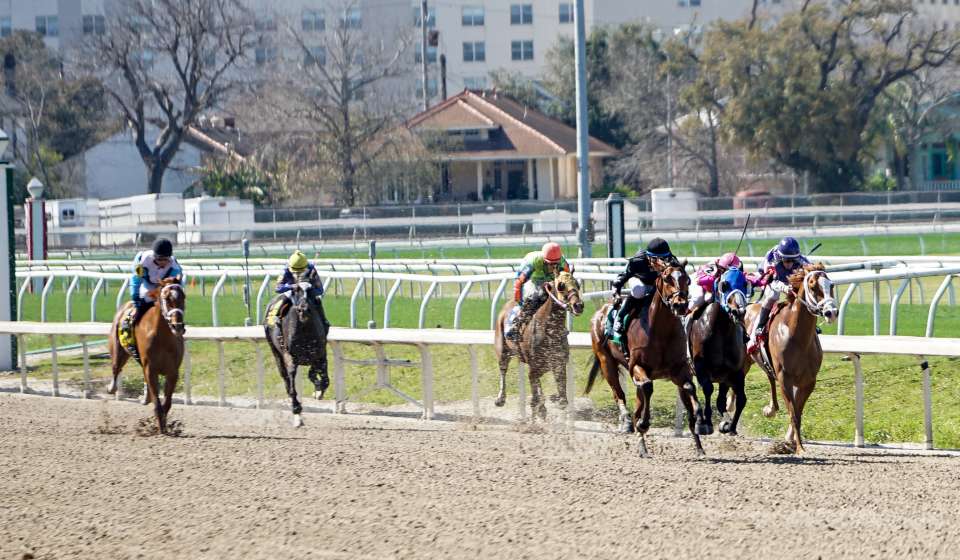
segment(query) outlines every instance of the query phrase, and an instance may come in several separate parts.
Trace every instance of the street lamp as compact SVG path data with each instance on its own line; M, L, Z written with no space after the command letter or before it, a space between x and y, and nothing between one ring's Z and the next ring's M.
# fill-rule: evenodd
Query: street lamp
M47 246L46 233L45 204L43 198L44 184L35 177L27 183L27 190L30 196L25 202L25 211L27 235L27 248L28 258L35 261L41 261L46 259ZM37 276L31 282L31 288L34 293L38 293L43 289L44 279Z

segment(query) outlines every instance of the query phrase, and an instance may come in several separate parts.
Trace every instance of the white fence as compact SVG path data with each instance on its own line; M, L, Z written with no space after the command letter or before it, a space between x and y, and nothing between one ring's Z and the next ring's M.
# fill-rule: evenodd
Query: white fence
M343 413L351 397L346 391L346 365L357 363L377 366L377 379L372 388L388 389L420 408L424 419L432 419L435 413L434 386L435 373L430 348L436 345L466 346L470 357L472 410L474 417L480 417L479 374L477 348L493 345L493 333L488 331L425 330L399 329L364 330L332 328L328 337L333 357L334 412ZM924 413L925 444L928 449L934 449L931 369L926 358L933 356L960 357L960 339L939 339L916 337L820 336L823 352L848 356L854 365L855 415L855 446L864 446L864 392L861 355L871 354L916 356L923 371L922 386ZM218 391L216 406L230 406L226 391L226 368L223 347L225 343L246 342L255 344L257 384L256 408L263 407L266 378L264 332L258 327L207 328L191 326L186 333L186 341L214 341L219 348ZM54 350L57 336L79 336L84 342L87 338L107 336L110 325L103 323L72 323L0 322L0 334L11 334L17 337L20 356L20 392L30 392L26 355L25 335L47 335ZM421 367L422 385L420 399L400 392L390 382L390 367L399 365L405 367L417 366ZM395 344L412 345L420 350L421 364L399 363L386 359L383 346ZM345 358L342 346L345 342L371 345L377 353L377 360L352 360ZM191 380L191 364L188 345L182 371L184 392L181 404L194 405ZM92 397L88 348L83 343L83 397ZM522 367L518 369L519 417L526 418L525 376ZM588 333L569 333L570 348L591 348ZM55 350L52 355L53 396L60 396L57 354ZM568 364L567 381L568 396L576 394L574 365ZM573 428L575 422L574 398L565 412L565 422ZM302 374L297 376L301 386L298 392L303 395ZM366 390L353 396L354 401L361 396Z
M358 264L340 264L341 268L355 268L350 270L320 267L319 274L324 280L324 288L332 295L349 295L349 327L356 327L360 322L360 311L371 283L374 294L384 298L383 327L388 328L392 325L393 304L405 285L410 296L420 299L417 327L424 328L427 324L427 310L433 298L456 297L453 314L453 328L460 329L463 304L470 298L489 299L489 323L492 328L502 300L516 273L495 261L489 273L456 274L476 270L473 262L463 261L459 264L424 264L432 273L424 274L362 270ZM899 265L895 260L860 262L830 256L837 264L831 266L831 277L838 287L847 286L840 300L838 334L845 334L849 307L855 295L863 303L864 286L872 287L872 331L875 336L882 333L881 289L886 286L889 303L889 335L894 336L898 331L900 306L908 290L918 292L921 306L929 300L925 336L933 336L938 306L946 294L948 305L957 305L953 279L960 273L960 260L946 258L941 262L925 262L913 259ZM55 269L17 271L16 276L21 282L18 292L18 320L23 320L23 300L33 278L42 278L40 321L48 320L48 300L59 279L65 284L67 323L71 318L71 304L81 277L96 282L90 294L90 317L96 320L97 302L108 282L120 283L115 299L118 308L126 298L129 273ZM187 268L187 276L200 281L202 294L206 295L206 283L211 282L211 324L221 327L220 304L228 280L240 284L246 279L246 272L238 269L211 270ZM622 265L611 259L595 259L581 264L577 276L583 282L587 300L609 296L609 283ZM264 263L264 267L250 276L252 285L260 284L251 303L254 311L252 319L256 324L262 323L263 311L272 292L272 283L281 270L276 264ZM928 300L922 279L931 277L942 278L938 288ZM417 265L403 264L408 269L415 269Z

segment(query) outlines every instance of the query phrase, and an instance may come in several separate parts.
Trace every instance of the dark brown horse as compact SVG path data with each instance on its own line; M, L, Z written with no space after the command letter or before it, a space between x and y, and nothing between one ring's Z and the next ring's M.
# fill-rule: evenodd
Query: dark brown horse
M544 373L552 371L556 382L558 394L554 398L562 409L568 405L566 390L566 370L569 357L568 332L566 322L568 310L576 317L582 313L584 304L581 299L579 283L569 272L562 272L551 282L544 283L543 288L549 296L546 301L536 312L523 329L518 343L504 338L504 325L516 303L512 301L505 304L499 315L495 327L495 352L499 362L500 374L499 392L495 402L496 406L503 406L506 399L506 373L512 357L516 357L529 368L528 376L531 388L530 404L533 417L546 418L546 409L540 380Z
M786 303L781 303L782 308L771 320L768 331L769 337L766 346L773 371L766 371L771 387L770 403L762 411L768 417L772 417L778 409L776 387L778 382L790 419L790 425L786 434L786 443L798 454L803 452L801 432L801 417L806 402L815 387L817 375L822 363L822 350L817 333L817 318L821 316L831 323L838 313L832 285L822 264L807 265L789 278L791 290ZM748 307L746 320L752 322L759 311L759 303Z
M162 281L160 286L148 295L157 302L145 312L134 328L134 337L141 361L147 393L146 404L153 402L155 416L159 433L165 434L167 430L167 420L179 375L179 370L184 354L183 336L184 332L185 292L177 278L167 278ZM131 356L119 341L119 324L132 305L130 301L118 311L114 318L108 343L112 365L112 381L108 391L112 394L118 390L118 375ZM159 397L159 375L165 376L164 396L162 403Z
M704 395L704 420L709 434L713 432L711 400L714 382L720 383L715 406L723 418L720 425L720 432L735 435L740 417L746 403L745 380L748 367L744 338L743 318L747 307L749 285L742 271L734 268L726 272L717 283L715 300L695 311L688 324L688 346L696 377ZM724 417L728 410L727 394L729 389L733 390L735 397L735 409L731 418Z
M592 317L591 336L595 359L589 374L586 391L590 392L598 372L601 372L609 385L620 410L621 431L627 432L635 430L640 434L640 455L647 456L645 435L649 428L653 379L669 379L674 382L688 414L688 423L698 455L704 454L699 435L707 433L686 354L685 334L681 320L687 309L689 278L683 265L666 267L661 271L656 283L656 293L646 311L646 321L636 319L630 322L627 334L627 344L629 355L625 356L618 344L608 340L603 329L610 304L605 305ZM637 406L631 418L626 408L624 393L619 380L619 366L626 367L636 387Z

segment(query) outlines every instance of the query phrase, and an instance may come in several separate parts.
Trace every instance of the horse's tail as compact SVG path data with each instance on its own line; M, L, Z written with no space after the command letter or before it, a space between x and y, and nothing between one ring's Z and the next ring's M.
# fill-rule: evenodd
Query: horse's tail
M600 370L601 366L599 358L595 356L589 373L587 383L584 391L584 395L589 394Z

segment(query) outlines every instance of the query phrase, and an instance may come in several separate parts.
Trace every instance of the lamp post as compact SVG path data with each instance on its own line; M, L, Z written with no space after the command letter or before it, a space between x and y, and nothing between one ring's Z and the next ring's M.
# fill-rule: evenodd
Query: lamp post
M586 40L584 0L575 0L575 28L576 39L574 45L575 49L576 93L577 166L578 229L577 234L582 257L588 258L592 256L590 213L589 158L588 104L587 93L586 64Z
M12 168L6 160L6 150L9 144L9 137L4 131L0 129L0 223L6 224L6 231L0 234L0 321L9 321L16 317L15 249L14 236L12 182ZM0 370L8 371L16 368L17 364L16 340L12 335L0 335Z
M44 185L35 176L28 182L27 189L30 196L25 202L25 212L27 236L27 253L30 260L38 261L45 260L47 253L45 203L43 199ZM31 280L31 291L35 293L42 291L44 280L38 277Z

